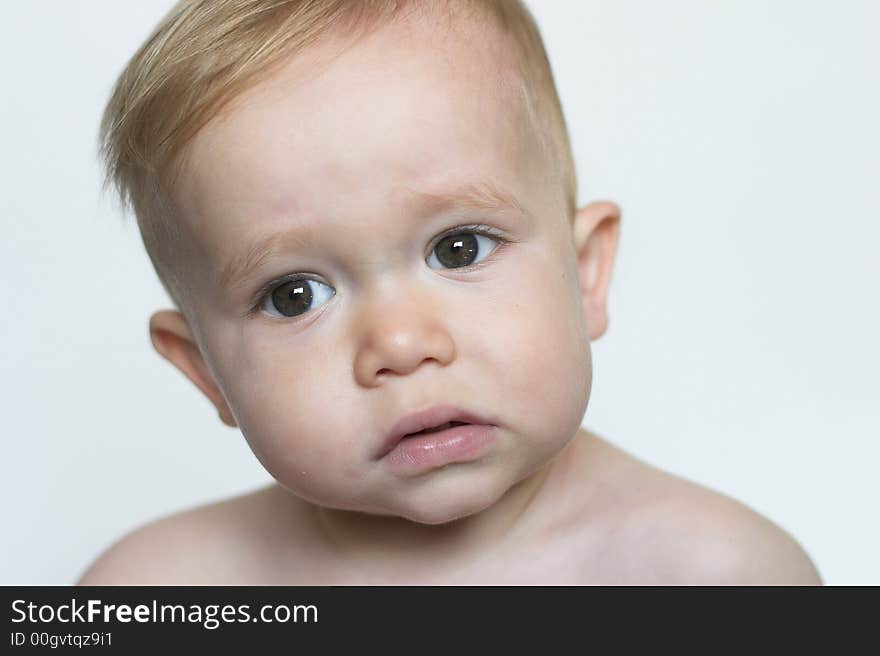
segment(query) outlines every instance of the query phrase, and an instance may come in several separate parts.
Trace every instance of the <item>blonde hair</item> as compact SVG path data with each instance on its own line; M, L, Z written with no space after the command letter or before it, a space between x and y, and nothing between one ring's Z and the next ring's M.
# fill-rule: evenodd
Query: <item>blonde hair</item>
M121 204L134 212L146 250L163 286L180 310L184 287L174 262L180 262L181 230L169 198L184 149L195 134L241 93L267 76L289 58L334 29L355 35L402 16L402 9L446 9L450 21L453 7L467 9L511 40L528 112L538 128L541 144L556 166L569 218L573 216L576 203L576 175L567 128L549 62L537 24L521 0L181 0L176 3L126 65L115 84L99 128L99 154L105 165L104 191L114 184Z

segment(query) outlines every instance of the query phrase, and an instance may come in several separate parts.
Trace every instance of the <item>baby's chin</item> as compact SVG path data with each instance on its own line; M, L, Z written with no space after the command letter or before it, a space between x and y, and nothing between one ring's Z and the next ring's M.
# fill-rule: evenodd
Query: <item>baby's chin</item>
M476 515L493 506L506 490L501 489L497 494L479 494L473 489L469 493L443 499L435 499L427 503L407 503L396 509L396 516L415 523L425 525L438 525L447 524Z
M365 491L359 496L346 499L339 496L331 499L324 495L311 495L304 491L296 494L306 501L322 508L352 512L384 519L400 519L424 525L441 525L476 515L495 505L516 482L516 478L502 478L496 471L477 471L469 465L459 464L429 473L408 481L399 487Z

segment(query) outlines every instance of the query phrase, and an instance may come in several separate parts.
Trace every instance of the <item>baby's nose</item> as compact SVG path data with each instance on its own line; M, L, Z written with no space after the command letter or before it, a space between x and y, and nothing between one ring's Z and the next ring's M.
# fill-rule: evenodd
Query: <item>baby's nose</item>
M441 317L437 317L435 313L428 313L402 307L395 307L364 321L359 336L361 341L354 364L356 381L363 386L376 386L394 374L407 375L418 369L423 363L432 362L436 365L446 365L453 361L455 356L455 344Z

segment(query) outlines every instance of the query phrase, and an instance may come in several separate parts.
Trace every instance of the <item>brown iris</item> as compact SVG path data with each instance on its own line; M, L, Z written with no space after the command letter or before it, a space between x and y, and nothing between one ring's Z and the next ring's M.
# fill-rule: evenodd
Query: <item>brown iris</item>
M458 268L468 266L474 262L478 249L478 245L476 237L470 234L457 234L445 237L439 241L435 247L438 260L445 266L451 268Z
M301 314L309 310L311 306L313 298L313 293L307 280L292 280L278 286L271 294L272 301L275 307L282 315L290 317Z

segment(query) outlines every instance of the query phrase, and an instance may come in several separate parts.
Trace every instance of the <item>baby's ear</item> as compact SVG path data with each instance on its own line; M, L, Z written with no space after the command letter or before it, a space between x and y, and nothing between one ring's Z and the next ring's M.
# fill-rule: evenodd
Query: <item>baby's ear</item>
M621 208L614 203L607 201L596 201L580 208L576 214L573 227L573 237L578 261L579 279L590 340L594 341L604 334L608 325L607 298L611 276L619 239Z
M177 310L163 310L155 313L150 318L149 327L151 340L155 349L189 378L209 399L216 407L221 420L232 428L238 426L233 415L206 364L184 316Z

